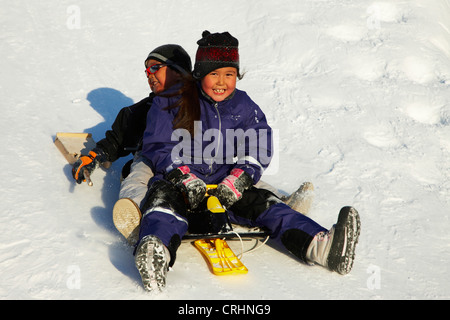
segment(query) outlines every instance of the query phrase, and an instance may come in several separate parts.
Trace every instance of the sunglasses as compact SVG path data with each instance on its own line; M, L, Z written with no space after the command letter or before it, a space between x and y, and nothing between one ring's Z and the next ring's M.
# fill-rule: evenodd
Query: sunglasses
M162 68L170 65L168 64L153 64L145 70L147 77L151 76L150 75L150 74L154 74Z

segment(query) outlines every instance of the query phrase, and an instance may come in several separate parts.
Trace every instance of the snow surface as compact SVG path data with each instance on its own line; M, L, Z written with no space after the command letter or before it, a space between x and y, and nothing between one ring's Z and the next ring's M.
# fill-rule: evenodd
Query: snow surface
M225 6L209 1L176 0L88 1L15 0L1 3L0 25L1 29L0 89L2 100L0 169L2 173L0 195L0 299L446 299L450 298L449 262L450 258L450 2L443 0L402 1L322 0L229 0ZM97 170L93 176L94 186L76 185L72 180L69 166L53 144L56 132L92 132L96 140L101 139L120 109L147 96L149 91L143 68L143 61L150 50L164 43L179 43L194 57L201 32L206 29L215 32L228 31L240 40L241 66L246 72L244 79L238 83L263 109L271 125L278 133L278 159L264 179L285 194L291 193L304 181L313 181L316 195L310 216L326 228L335 223L339 209L345 205L354 205L361 214L362 232L353 271L343 277L317 266L306 266L272 243L243 257L243 261L250 270L245 276L218 277L211 274L200 254L188 243L181 246L165 292L159 295L150 295L143 290L130 248L114 228L110 212L118 195L120 169L126 159L116 162L109 171ZM231 246L239 253L239 243Z

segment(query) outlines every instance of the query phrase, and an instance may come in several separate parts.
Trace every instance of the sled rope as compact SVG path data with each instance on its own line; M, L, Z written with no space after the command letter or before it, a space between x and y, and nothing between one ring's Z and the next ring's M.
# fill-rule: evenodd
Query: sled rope
M250 253L255 251L259 249L263 246L265 245L269 238L269 236L266 237L264 241L260 244L258 246L258 239L255 239L256 242L255 243L254 247L246 251L244 251L244 245L243 240L240 235L236 231L232 231L238 238L240 242L241 246L241 252L238 256L238 260L239 258L241 260L244 254Z

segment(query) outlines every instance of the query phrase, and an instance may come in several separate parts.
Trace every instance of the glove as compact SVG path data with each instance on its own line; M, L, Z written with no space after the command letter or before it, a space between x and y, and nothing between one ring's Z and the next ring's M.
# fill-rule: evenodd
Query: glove
M87 171L89 175L99 166L101 161L99 159L103 157L103 152L98 149L92 149L88 155L84 155L79 158L73 165L72 172L73 177L79 185L86 180L85 171Z
M166 179L172 183L182 191L186 196L190 205L191 209L195 209L198 206L205 196L206 192L206 186L205 182L200 179L194 174L190 172L190 168L185 165L173 170L167 174Z
M236 168L231 171L229 176L228 176L218 185L216 189L210 190L208 193L217 197L223 206L229 208L237 201L242 198L242 193L253 185L253 180L250 175L241 169Z

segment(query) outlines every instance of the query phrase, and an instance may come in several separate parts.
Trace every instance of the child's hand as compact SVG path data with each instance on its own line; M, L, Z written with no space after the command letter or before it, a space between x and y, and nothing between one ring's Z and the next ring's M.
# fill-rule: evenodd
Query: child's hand
M205 182L198 178L195 174L191 173L188 166L183 166L173 170L166 176L167 180L171 182L183 192L186 196L192 209L194 209L198 206L205 196L206 192L206 186Z
M217 188L209 191L209 194L216 196L224 207L229 208L237 201L242 198L242 193L253 185L253 181L251 177L246 172L241 169L233 169L227 177L219 184L218 184Z
M90 174L99 166L99 162L97 158L97 153L91 150L87 156L81 156L73 165L72 171L72 175L78 184L80 184L87 179L89 179Z

